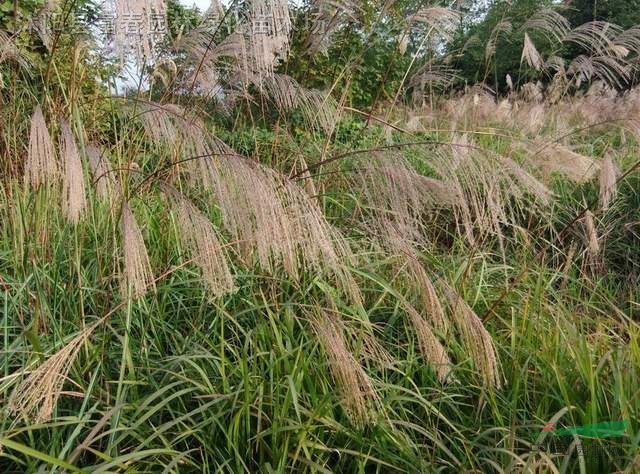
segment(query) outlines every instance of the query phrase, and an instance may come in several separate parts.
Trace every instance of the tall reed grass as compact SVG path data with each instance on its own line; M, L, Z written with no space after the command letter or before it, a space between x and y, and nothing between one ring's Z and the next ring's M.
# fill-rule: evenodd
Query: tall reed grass
M118 96L89 80L92 64L83 46L60 37L51 44L47 63L29 64L15 37L1 34L0 67L13 71L14 80L0 89L3 180L0 189L0 309L3 349L0 359L0 470L10 472L634 472L640 467L638 381L640 377L638 166L640 89L614 90L631 76L631 53L640 52L636 33L594 21L573 29L555 10L543 9L524 28L548 35L558 44L577 43L589 53L567 65L542 56L527 33L521 59L527 67L556 74L548 85L511 83L509 94L498 98L484 83L438 98L426 92L430 85L450 82L452 70L411 64L395 97L366 113L351 107L340 79L327 91L310 90L283 72L295 23L285 1L251 0L244 17L227 16L222 5L212 7L220 20L214 30L203 27L183 31L133 94ZM629 419L629 431L617 439L576 440L574 446L598 445L597 457L586 459L577 450L553 453L542 427ZM440 6L418 9L403 24L403 36L417 42L418 50L453 33L460 14ZM319 2L315 7L326 28L322 36L313 29L304 43L309 54L321 54L361 12L354 2ZM159 48L146 31L140 44L115 36L118 54L147 58ZM165 2L117 2L118 11L165 13ZM498 37L513 27L505 20L494 31L485 57L495 57ZM70 74L64 75L66 47L74 52ZM269 31L254 31L268 17ZM358 135L340 139L351 126ZM588 82L587 94L572 93Z

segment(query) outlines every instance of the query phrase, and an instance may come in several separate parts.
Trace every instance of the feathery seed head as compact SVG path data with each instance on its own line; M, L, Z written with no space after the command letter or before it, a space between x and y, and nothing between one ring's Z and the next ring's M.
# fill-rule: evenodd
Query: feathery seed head
M524 44L521 59L521 63L524 61L531 67L537 71L538 71L542 68L544 61L542 57L536 48L534 44L527 33L525 33L524 38Z
M26 379L15 389L8 401L8 408L10 412L27 419L31 419L36 423L43 423L50 420L56 405L57 401L62 393L63 386L68 377L69 372L82 346L102 320L100 320L92 325L87 327L39 367L30 373Z
M481 375L486 386L499 388L501 384L501 377L499 371L499 361L493 343L491 336L483 325L481 320L467 303L460 297L458 293L443 280L437 280L440 286L449 300L449 305L452 311L452 316L457 328L461 335L465 346Z
M120 224L122 235L122 243L124 258L124 265L122 289L126 298L129 294L133 298L137 298L145 294L149 288L155 289L155 285L152 271L142 234L137 224L134 216L128 204L125 201L122 205Z
M96 145L89 144L86 148L86 152L91 170L96 191L100 198L110 203L113 209L115 206L122 194L108 159L100 149Z
M363 425L375 419L375 410L378 400L378 396L368 375L349 350L344 335L344 330L341 324L333 314L323 313L322 315L312 318L311 322L314 330L327 357L330 371L342 395L343 407L355 424Z
M31 125L28 154L25 166L25 181L35 189L43 183L53 183L59 179L59 168L55 156L54 147L40 106L38 105L34 111L31 120Z
M72 223L77 224L84 213L86 206L87 207L83 167L78 149L71 129L67 121L61 120L60 149L60 154L63 166L62 185L63 183L62 207L65 214Z
M603 210L607 210L611 202L615 197L617 193L617 170L611 156L607 155L603 161L601 166L600 177L600 202Z
M234 290L233 278L227 263L226 258L214 227L206 216L181 193L165 183L162 187L163 192L168 195L173 205L178 220L180 232L192 254L194 261L201 269L203 277L216 297Z
M438 378L442 383L446 382L451 372L452 364L443 345L433 332L431 327L415 308L409 305L405 305L405 309L415 330L420 351L428 362L433 365Z

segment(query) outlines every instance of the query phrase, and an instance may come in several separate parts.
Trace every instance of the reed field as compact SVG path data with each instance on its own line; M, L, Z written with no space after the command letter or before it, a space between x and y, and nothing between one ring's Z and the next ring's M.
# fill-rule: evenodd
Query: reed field
M283 0L214 1L207 11L161 0L115 0L104 4L83 0L0 2L0 472L449 473L640 473L640 65L640 25L616 25L613 11L575 20L580 2L512 0L438 2L323 0L290 4ZM102 28L114 19L110 35Z

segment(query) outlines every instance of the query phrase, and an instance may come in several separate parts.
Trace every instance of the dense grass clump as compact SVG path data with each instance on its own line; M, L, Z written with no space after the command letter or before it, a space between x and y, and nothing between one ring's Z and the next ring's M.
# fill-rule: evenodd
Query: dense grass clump
M508 91L501 97L484 84L450 91L455 73L444 59L461 13L436 5L405 15L387 5L374 25L366 6L318 4L311 9L328 30L303 37L286 1L257 1L217 8L213 30L196 12L161 2L117 2L117 12L157 13L172 20L182 11L185 23L160 43L142 30L139 43L115 36L115 51L140 66L137 88L121 95L114 90L114 68L84 36L58 32L51 43L31 24L11 36L0 28L0 156L4 173L0 185L0 472L635 472L640 469L640 337L639 316L640 240L638 153L640 90L628 86L622 97L614 88L631 82L637 32L596 21L574 28L557 12L542 8L523 29L546 33L561 45L577 44L589 53L566 69L536 49L536 34L526 32L521 64L541 74L555 66L557 73L547 84L509 80ZM373 47L399 27L398 56L413 48L412 60L389 61L378 93L360 90L369 47L344 48L349 60L331 55L335 43L347 42L354 21ZM310 86L322 78L296 74L296 68L321 52L334 59L334 83L324 92ZM76 18L92 24L91 11L50 5L40 12L45 23ZM495 57L499 35L514 29L504 24L492 34L486 58ZM372 98L367 112L355 107L365 97ZM266 14L268 31L253 31ZM400 81L389 95L384 80Z

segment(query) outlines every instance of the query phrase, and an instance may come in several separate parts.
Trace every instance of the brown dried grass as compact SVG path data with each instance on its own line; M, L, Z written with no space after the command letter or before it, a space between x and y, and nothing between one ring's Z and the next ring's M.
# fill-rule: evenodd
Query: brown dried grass
M163 185L162 190L170 199L178 221L178 227L181 238L185 241L194 261L201 271L203 278L215 296L220 296L232 291L235 287L232 275L228 265L226 257L216 231L209 219L184 195L168 185Z
M122 285L123 295L127 297L137 298L144 295L149 288L154 289L155 287L152 270L142 234L133 214L128 204L123 202L121 212L120 225L122 236L122 247L124 258L124 264Z
M60 178L60 170L55 155L54 146L50 135L40 106L38 105L34 111L31 120L31 126L27 159L25 165L25 182L36 188L45 183L56 183Z
M84 173L79 151L69 125L66 121L62 120L60 126L61 130L60 135L60 154L63 168L62 181L62 207L63 211L67 217L72 223L77 224L84 213L87 206L87 202L85 186Z
M354 423L358 425L363 425L376 419L376 406L378 402L378 396L370 378L349 350L344 335L344 329L334 314L323 313L317 317L311 319L313 329L316 334L328 360L329 369L342 396L342 406Z
M64 394L63 387L68 378L68 374L81 348L102 320L100 320L80 331L76 336L42 364L28 375L14 390L7 403L8 411L13 414L36 423L43 423L51 419L55 407L60 396Z

